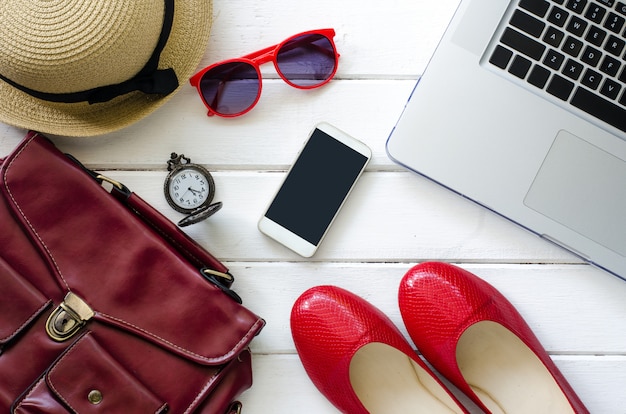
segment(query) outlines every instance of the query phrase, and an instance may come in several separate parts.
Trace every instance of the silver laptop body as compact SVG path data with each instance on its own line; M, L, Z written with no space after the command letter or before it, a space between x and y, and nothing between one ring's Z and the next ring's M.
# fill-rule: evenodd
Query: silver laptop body
M463 0L387 142L387 151L392 160L484 206L541 236L557 243L597 266L626 279L626 81L626 4L611 0Z

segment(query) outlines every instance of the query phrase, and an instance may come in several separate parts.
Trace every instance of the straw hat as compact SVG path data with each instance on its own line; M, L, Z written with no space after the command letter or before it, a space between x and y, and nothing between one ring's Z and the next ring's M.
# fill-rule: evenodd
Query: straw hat
M71 136L88 136L102 134L125 127L147 115L162 105L186 82L196 69L206 49L210 33L212 4L209 0L1 0L0 13L0 121L19 127L52 134Z

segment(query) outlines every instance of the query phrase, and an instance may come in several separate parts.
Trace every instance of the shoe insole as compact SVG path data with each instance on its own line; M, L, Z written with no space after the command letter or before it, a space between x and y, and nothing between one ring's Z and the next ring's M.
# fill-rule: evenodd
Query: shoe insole
M359 349L352 358L349 371L351 384L360 400L370 413L375 414L404 413L402 414L420 413L439 414L462 413L462 410L439 383L432 377L430 373L402 352L386 344L373 342L366 345Z
M567 399L551 374L535 353L514 334L502 325L491 321L481 321L469 327L461 336L457 345L456 356L459 368L465 379L484 404L495 414L533 413L570 414L574 412Z

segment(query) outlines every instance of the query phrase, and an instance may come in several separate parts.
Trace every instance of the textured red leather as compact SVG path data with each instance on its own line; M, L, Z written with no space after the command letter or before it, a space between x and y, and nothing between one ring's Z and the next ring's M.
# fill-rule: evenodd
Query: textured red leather
M264 321L201 276L199 269L205 267L222 272L228 271L221 263L180 231L172 223L134 194L127 200L115 198L73 161L56 149L49 140L37 133L29 133L23 142L5 159L0 169L0 282L2 286L0 305L0 412L34 413L103 412L159 412L167 409L169 413L225 413L233 399L252 383L248 345L264 326ZM77 335L66 342L56 342L46 334L45 321L69 291L79 295L96 313ZM102 391L102 401L95 405L87 399L91 390Z
M441 385L439 381L419 358L397 328L387 316L378 309L357 295L335 286L318 286L308 290L299 297L292 308L291 319L291 329L295 345L304 368L314 384L325 397L343 413L356 414L367 414L368 412L359 399L350 383L349 372L350 361L354 355L362 346L374 342L384 343L397 349L416 362ZM463 412L467 411L459 406L459 410ZM457 400L446 390L453 400Z
M408 332L420 352L433 367L473 400L485 413L489 411L470 387L462 375L456 360L456 350L459 339L466 329L479 321L492 321L500 324L513 333L530 348L550 372L576 413L589 413L582 402L554 363L522 317L510 302L495 288L470 272L453 265L437 262L428 262L414 266L404 275L399 288L399 303L401 314ZM524 389L524 384L517 384L520 394Z

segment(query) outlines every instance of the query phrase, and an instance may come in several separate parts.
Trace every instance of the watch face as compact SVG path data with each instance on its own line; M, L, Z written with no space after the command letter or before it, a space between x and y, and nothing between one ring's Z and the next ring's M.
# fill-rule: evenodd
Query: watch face
M210 202L213 196L213 184L212 179L209 175L194 167L185 167L172 173L167 188L169 197L173 204L181 210L178 211L188 212L196 209L206 203Z

